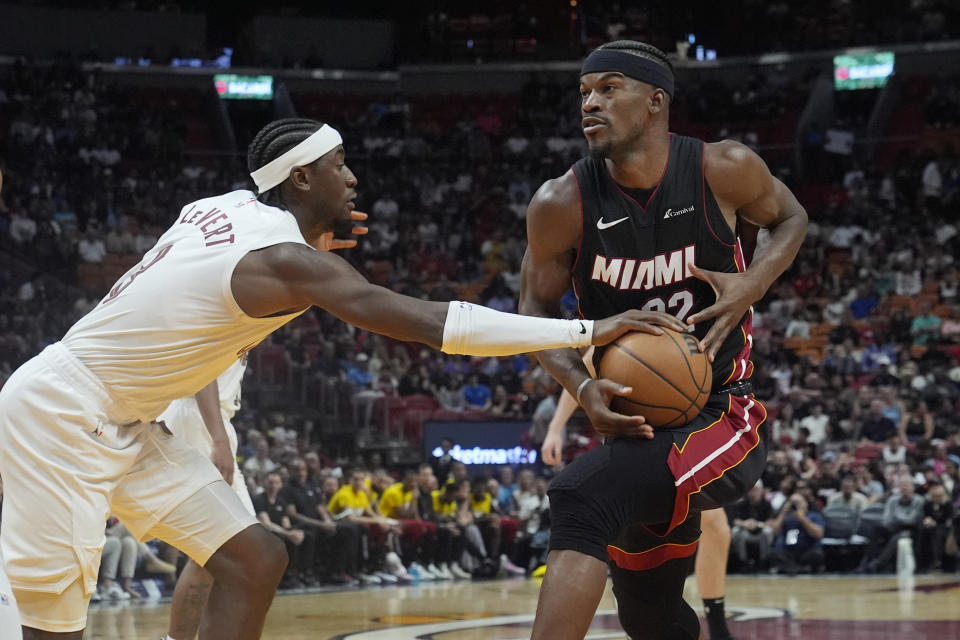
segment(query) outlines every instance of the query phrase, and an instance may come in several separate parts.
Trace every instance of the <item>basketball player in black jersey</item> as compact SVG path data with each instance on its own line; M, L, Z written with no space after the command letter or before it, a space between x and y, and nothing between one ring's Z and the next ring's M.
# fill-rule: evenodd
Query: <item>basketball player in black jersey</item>
M590 319L628 308L671 313L689 326L713 364L714 393L698 417L684 427L652 430L639 418L610 411L610 398L623 390L610 380L592 380L575 349L538 353L541 364L579 401L606 443L573 461L551 484L551 549L533 631L534 640L583 639L604 590L609 561L621 624L633 640L693 640L699 637L699 621L682 596L684 580L691 570L700 530L700 512L727 504L743 495L759 476L766 460L765 410L752 396L750 385L751 307L793 260L805 235L807 215L790 191L770 174L763 161L745 146L729 141L712 144L668 133L669 104L674 92L673 68L662 51L641 43L624 41L605 44L586 58L580 76L583 128L591 153L564 175L542 185L527 210L528 246L522 267L521 313L543 316L555 315L572 280L582 316ZM770 241L747 270L735 230L740 220L769 229Z

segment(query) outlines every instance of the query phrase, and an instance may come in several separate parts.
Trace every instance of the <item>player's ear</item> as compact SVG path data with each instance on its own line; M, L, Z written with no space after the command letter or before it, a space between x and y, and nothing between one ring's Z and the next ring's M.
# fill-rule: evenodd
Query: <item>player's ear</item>
M309 174L306 167L300 166L292 168L289 176L290 180L294 187L300 190L309 190Z
M667 107L667 95L663 89L659 88L654 88L648 98L648 107L651 114L658 113Z

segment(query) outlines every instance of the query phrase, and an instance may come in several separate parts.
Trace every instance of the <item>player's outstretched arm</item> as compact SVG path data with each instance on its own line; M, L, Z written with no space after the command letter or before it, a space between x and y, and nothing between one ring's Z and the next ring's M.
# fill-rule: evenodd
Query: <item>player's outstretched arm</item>
M232 277L232 288L235 300L243 311L254 318L293 312L314 305L359 328L386 335L398 340L421 342L449 353L485 356L500 356L568 346L575 347L609 343L628 331L652 329L644 312L630 311L602 320L588 321L534 318L499 312L482 306L456 302L450 303L430 302L398 294L388 289L370 283L342 258L329 252L319 252L303 245L284 243L248 253L238 264Z
M761 253L756 256L747 271L741 274L727 274L707 271L691 264L691 273L712 286L717 296L715 304L689 317L686 321L692 325L714 317L716 321L701 342L701 348L707 352L712 361L727 335L738 324L751 305L763 297L770 286L792 263L806 234L807 214L790 190L783 183L772 176L763 160L746 146L731 140L707 145L704 151L705 174L718 203L724 211L732 211L748 222L769 230L771 238Z

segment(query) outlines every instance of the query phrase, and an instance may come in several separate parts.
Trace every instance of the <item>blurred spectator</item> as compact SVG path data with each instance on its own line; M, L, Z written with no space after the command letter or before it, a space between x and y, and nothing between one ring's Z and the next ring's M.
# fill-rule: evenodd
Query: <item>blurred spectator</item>
M878 443L886 440L897 431L897 427L890 419L883 415L883 410L884 406L881 400L875 400L871 402L869 412L861 420L856 432L858 436L863 439Z
M535 477L531 470L525 469L520 472L515 497L518 509L517 515L520 525L513 559L516 565L531 571L544 562L549 536L549 499L546 493L547 485L544 479Z
M446 484L451 474L451 467L455 461L450 452L453 446L453 441L448 438L443 438L440 443L441 455L432 459L431 463L434 474L440 485Z
M848 508L852 512L855 517L859 517L860 513L870 504L868 497L857 490L857 480L852 476L847 475L843 478L841 482L840 490L828 498L827 503L828 509L835 505L842 505Z
M455 522L456 503L454 498L445 503L438 497L443 493L439 487L431 466L424 463L418 467L418 513L423 520L433 523L436 528L436 547L434 551L436 558L436 564L442 579L462 579L471 577L460 567L460 559L465 549L465 541L463 533ZM444 486L453 489L452 483Z
M825 520L808 482L801 479L796 483L796 491L788 499L772 522L771 527L776 538L770 560L771 567L777 570L791 575L803 571L817 572L822 569L824 561L821 540L824 534Z
M286 504L286 513L292 524L304 530L313 532L316 546L315 553L316 563L308 568L307 583L322 577L323 582L344 585L354 584L358 582L373 583L367 575L361 578L360 565L362 555L363 529L361 525L343 520L334 521L325 505L319 488L310 480L306 462L300 458L295 458L289 462L290 477L281 492Z
M903 413L900 424L899 435L902 440L910 442L914 442L921 439L926 440L930 440L934 434L934 419L933 412L929 410L927 403L922 399L918 399L912 403L911 408Z
M508 466L503 466L500 471L499 490L497 496L497 501L498 507L502 513L513 514L517 512L518 506L515 500L515 496L521 487L524 474L529 472L530 477L533 473L528 470L521 471L520 478L515 484L514 479L514 471L512 467ZM531 488L529 480L526 484L528 492Z
M956 510L942 484L937 483L928 488L926 500L923 507L923 517L919 531L919 538L917 544L917 567L919 572L941 569L946 548L947 539L951 532Z
M431 521L420 517L418 506L419 500L418 471L414 469L406 469L403 473L401 482L393 483L382 492L377 508L378 512L388 518L399 522L400 536L401 556L411 573L422 581L453 578L440 570L434 557L437 547L437 525Z
M519 528L519 524L516 520L504 516L498 513L492 496L487 489L486 479L480 476L473 479L470 500L470 508L474 521L482 534L488 558L498 561L498 572L510 575L523 575L525 571L513 563L503 551L513 543Z
M462 394L468 408L479 409L485 411L491 407L492 401L492 395L490 389L487 385L480 383L477 375L471 375L462 389Z
M767 559L774 540L773 519L773 508L764 495L763 481L758 481L748 492L746 496L729 507L728 512L733 524L731 535L731 547L741 567L749 571L766 566Z
M913 337L913 344L918 345L926 345L935 343L938 335L941 319L931 313L932 305L925 301L920 303L920 312L913 320L910 327L910 331Z
M310 581L316 544L313 535L292 526L288 513L288 504L280 492L284 484L279 472L271 471L266 474L264 485L264 492L252 498L258 520L285 543L289 557L289 562L281 582L281 588L299 588L305 586L304 578Z
M899 539L905 537L913 541L915 555L918 529L921 524L924 512L924 499L916 494L912 479L907 475L897 481L898 492L890 496L886 502L882 522L882 529L871 539L865 554L861 570L869 572L875 572L885 569L895 556Z
M801 419L800 425L808 430L809 434L807 440L812 443L818 445L824 442L829 438L831 434L829 417L823 413L823 405L819 402L815 402L812 406L810 414Z
M329 501L328 508L331 514L338 519L342 517L350 521L364 526L367 531L371 565L384 568L374 574L382 580L410 582L414 579L406 570L397 552L399 545L397 539L401 532L397 521L383 516L374 511L368 491L365 485L366 471L356 467L349 475L349 482L338 489ZM392 576L397 580L391 580L388 576Z
M279 465L269 458L270 448L269 442L264 438L260 438L255 445L255 456L247 459L243 465L243 470L245 477L253 479L253 481L266 487L263 482L267 474L274 471Z
M102 262L107 252L103 240L97 237L91 232L87 232L81 236L77 250L82 261L88 263L98 263Z
M887 464L898 464L905 463L907 459L907 450L899 434L895 433L890 435L889 439L884 445L881 451L883 461Z

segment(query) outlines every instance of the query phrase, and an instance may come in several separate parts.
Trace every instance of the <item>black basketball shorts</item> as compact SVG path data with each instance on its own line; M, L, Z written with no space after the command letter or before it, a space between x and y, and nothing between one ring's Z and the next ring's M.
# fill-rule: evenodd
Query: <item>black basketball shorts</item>
M552 481L549 490L551 521L550 550L573 549L629 570L644 570L658 566L667 560L692 556L699 540L699 511L721 507L742 497L761 475L767 455L766 409L751 395L713 394L698 417L682 428L656 430L653 438L613 438L578 458Z

